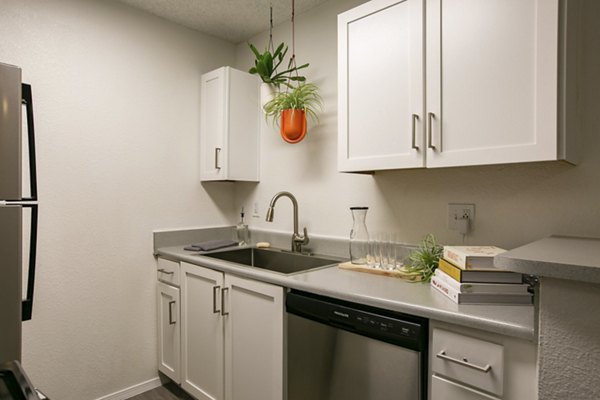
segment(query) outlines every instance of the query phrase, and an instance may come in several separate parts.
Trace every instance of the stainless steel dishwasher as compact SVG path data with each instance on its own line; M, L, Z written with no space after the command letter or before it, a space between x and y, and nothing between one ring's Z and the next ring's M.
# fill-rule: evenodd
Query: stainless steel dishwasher
M308 293L293 290L287 294L286 304L288 315L288 400L426 400L427 374L428 319L421 318Z

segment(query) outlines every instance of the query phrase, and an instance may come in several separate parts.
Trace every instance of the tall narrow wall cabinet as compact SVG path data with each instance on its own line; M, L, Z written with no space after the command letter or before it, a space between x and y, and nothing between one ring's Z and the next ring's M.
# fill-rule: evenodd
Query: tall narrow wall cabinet
M261 114L259 103L259 82L256 77L244 72L228 67L222 67L201 76L200 146L200 181L259 181L259 126Z

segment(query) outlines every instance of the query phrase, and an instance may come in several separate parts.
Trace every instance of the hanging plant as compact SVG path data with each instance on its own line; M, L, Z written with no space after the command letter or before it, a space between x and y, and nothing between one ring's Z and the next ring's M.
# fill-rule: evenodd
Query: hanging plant
M271 117L273 124L279 123L281 137L288 143L298 143L305 137L307 129L307 116L318 122L317 110L321 110L323 102L319 93L319 88L315 84L307 83L305 77L299 75L298 70L308 67L309 63L297 67L296 63L295 46L295 1L292 0L292 13L291 17L292 35L292 54L286 71L276 75L287 87L285 91L277 93L267 102L262 106L267 118ZM277 61L275 68L281 63L287 51L287 47L283 48L283 43L278 46L274 54ZM271 10L270 44L272 45L272 7ZM257 58L261 56L264 60L264 54L262 55L251 46ZM267 64L274 59L267 56ZM258 63L256 63L256 73L259 73ZM262 71L268 73L268 69Z
M279 124L281 137L286 141L290 143L296 143L302 140L306 134L306 118L309 117L316 122L318 122L317 110L322 110L322 99L320 95L318 86L312 83L303 83L287 91L277 93L272 100L263 107L267 118L271 118L273 125Z
M268 47L261 54L252 43L247 43L255 56L254 67L249 69L249 74L257 74L264 83L275 85L278 89L281 84L291 87L289 81L304 82L307 78L298 75L296 71L309 67L308 63L302 65L298 67L293 66L293 60L291 57L288 63L287 69L281 72L277 72L277 69L283 61L289 48L282 42L272 54ZM296 73L293 77L291 73Z

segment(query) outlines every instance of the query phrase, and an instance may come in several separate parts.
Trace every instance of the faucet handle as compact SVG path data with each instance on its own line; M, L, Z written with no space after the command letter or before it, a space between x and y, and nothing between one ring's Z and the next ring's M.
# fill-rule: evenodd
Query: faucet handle
M301 234L294 233L292 237L292 251L295 252L301 252L301 250L302 246L308 244L309 242L309 238L307 233L307 229L305 226L303 229L303 236L299 235Z
M306 245L308 244L310 239L309 239L306 226L305 228L304 226L303 231L303 237L301 238L302 240L302 245Z

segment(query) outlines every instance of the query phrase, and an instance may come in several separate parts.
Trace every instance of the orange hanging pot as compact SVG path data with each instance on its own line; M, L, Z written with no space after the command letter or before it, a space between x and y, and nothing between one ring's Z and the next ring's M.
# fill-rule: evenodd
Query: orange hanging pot
M280 129L280 133L283 140L289 143L297 143L304 139L307 129L307 124L305 111L300 109L286 109L281 112Z

